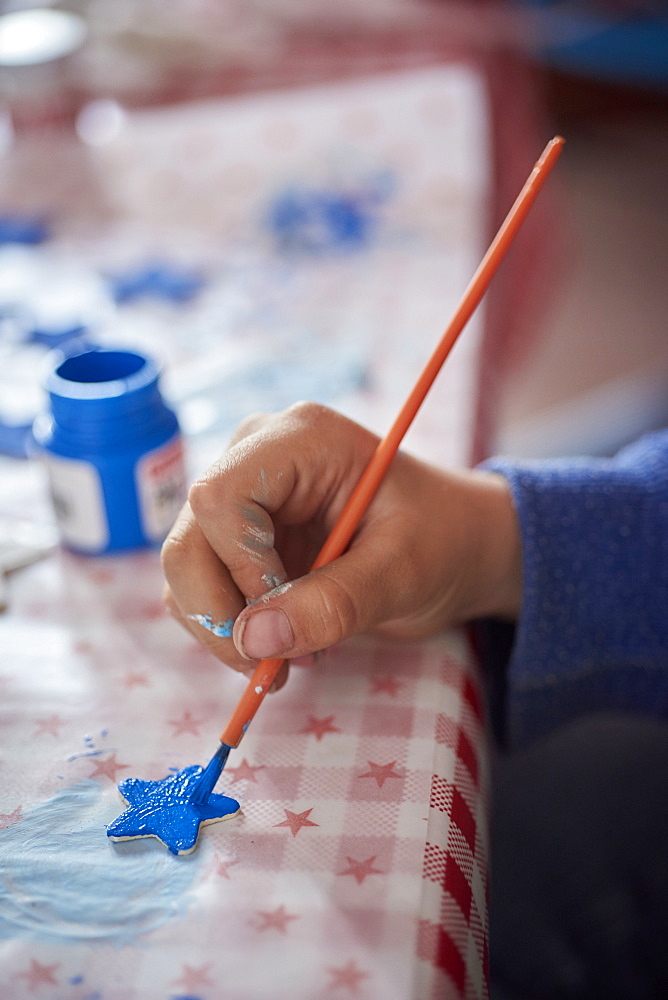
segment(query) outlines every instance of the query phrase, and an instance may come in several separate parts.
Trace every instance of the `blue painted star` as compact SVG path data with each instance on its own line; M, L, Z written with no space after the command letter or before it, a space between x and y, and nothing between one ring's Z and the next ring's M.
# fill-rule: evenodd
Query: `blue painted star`
M240 807L236 800L219 794L210 793L203 803L192 800L204 769L198 765L191 765L168 777L154 781L131 778L123 780L118 786L119 792L129 807L107 827L107 836L115 842L138 838L154 837L161 841L174 855L187 854L194 850L198 838L200 826L226 819L238 814Z

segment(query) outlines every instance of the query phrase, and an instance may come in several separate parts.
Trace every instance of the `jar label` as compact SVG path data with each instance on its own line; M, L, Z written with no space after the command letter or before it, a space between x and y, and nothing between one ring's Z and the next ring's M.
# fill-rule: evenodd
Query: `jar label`
M57 522L64 543L85 551L100 551L109 544L109 530L101 480L97 470L94 465L84 461L67 458L47 452L45 456L51 494Z
M186 498L186 483L182 439L178 434L165 445L142 456L137 463L135 473L143 529L148 539L158 543L164 539L175 520Z

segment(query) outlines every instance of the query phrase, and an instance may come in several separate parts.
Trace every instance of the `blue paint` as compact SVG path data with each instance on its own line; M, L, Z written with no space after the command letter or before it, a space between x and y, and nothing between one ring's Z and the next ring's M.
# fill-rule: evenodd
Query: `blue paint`
M114 858L102 831L111 816L99 783L88 779L61 790L49 800L25 811L21 822L0 831L0 939L22 938L54 944L105 941L121 945L132 943L185 911L190 901L189 890L197 871L197 856L177 862L166 853L153 850L145 843L130 844Z
M381 172L349 190L326 188L292 187L276 196L267 213L268 227L283 250L316 253L333 250L346 251L362 249L369 245L376 233L379 223L378 206L389 198L395 187L393 176L386 172Z
M64 544L77 552L94 555L159 544L164 539L182 504L186 491L178 421L172 409L166 405L159 388L160 372L157 363L145 353L110 347L86 348L80 345L60 355L45 381L51 410L40 417L35 426L35 436L44 453L59 530Z
M107 828L107 836L115 842L129 839L151 837L158 839L174 854L187 854L194 850L198 838L200 826L236 815L240 807L237 801L222 795L210 794L201 802L194 797L205 769L198 765L191 765L172 775L156 781L128 778L117 786L121 795L130 807Z
M179 267L163 261L153 261L130 269L126 272L110 278L112 293L117 303L124 303L147 297L164 300L179 304L188 302L196 296L205 284L205 280L199 272Z
M223 622L213 622L210 614L192 614L187 617L196 622L218 637L230 637L233 631L234 621L231 617Z
M15 214L2 214L0 218L0 245L7 243L30 245L36 245L45 241L50 236L48 228L43 219L34 216Z
M103 749L92 749L84 751L77 752L70 755L66 758L66 762L71 762L76 759L81 757L94 756L104 753L108 752L108 748Z
M221 743L196 782L191 795L192 802L199 804L205 803L209 798L218 780L227 761L231 748L228 744Z
M364 246L369 242L373 227L373 218L356 198L333 192L305 191L293 190L285 192L276 199L269 213L269 225L283 249L315 252L337 248L352 249Z
M99 755L111 751L109 747L102 749L95 748L94 737L90 734L86 734L83 738L84 746L88 749L73 753L66 758L67 762L71 762L76 759L82 757ZM103 738L107 736L107 730L101 730L100 734Z

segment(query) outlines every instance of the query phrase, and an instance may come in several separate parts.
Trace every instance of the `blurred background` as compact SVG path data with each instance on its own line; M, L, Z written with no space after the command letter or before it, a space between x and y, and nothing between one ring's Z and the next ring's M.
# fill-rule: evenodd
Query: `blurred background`
M486 75L492 108L494 200L489 213L490 232L506 210L525 173L526 149L540 149L551 132L562 132L568 141L559 169L557 205L543 215L543 248L530 276L515 268L526 288L500 289L490 295L491 326L497 318L510 332L489 342L500 385L489 392L495 411L495 449L533 456L578 451L607 453L628 437L667 419L668 341L666 335L668 220L666 185L668 154L668 15L662 0L342 0L80 0L40 4L4 0L0 22L0 208L7 212L39 212L34 191L48 187L57 206L59 189L70 207L72 187L79 184L77 203L84 214L94 201L89 179L77 178L74 154L48 146L48 135L68 129L88 146L104 145L117 131L125 110L169 105L202 98L287 88L464 58L475 60ZM34 156L33 141L47 142L42 155Z

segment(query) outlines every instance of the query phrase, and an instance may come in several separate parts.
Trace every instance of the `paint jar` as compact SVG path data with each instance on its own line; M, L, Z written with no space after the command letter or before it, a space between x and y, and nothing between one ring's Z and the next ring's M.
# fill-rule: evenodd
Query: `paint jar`
M34 434L43 454L62 543L77 552L94 555L159 544L167 534L183 502L186 492L182 441L176 414L164 403L159 386L159 370L154 360L140 351L86 345L58 355L45 380L51 407L35 423Z

